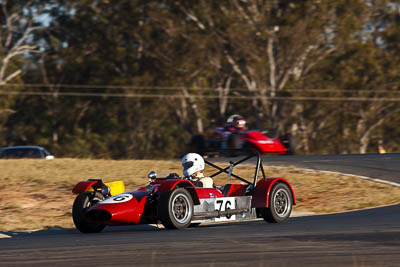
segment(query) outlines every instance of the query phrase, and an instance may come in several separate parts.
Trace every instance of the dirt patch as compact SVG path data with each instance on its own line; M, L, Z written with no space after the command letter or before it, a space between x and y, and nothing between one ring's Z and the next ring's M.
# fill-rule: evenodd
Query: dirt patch
M43 160L0 160L0 231L7 231L55 227L74 228L70 211L75 197L71 191L76 182L93 178L100 178L105 181L124 180L127 190L133 190L148 183L147 174L150 170L158 171L158 177L164 177L172 172L181 173L181 167L179 161L126 160L122 161L104 160L56 159L51 161ZM283 177L291 183L294 189L297 201L294 211L309 211L317 213L326 213L335 212L386 205L400 202L400 188L374 182L336 174L312 172L292 167L266 167L267 177ZM251 178L254 174L254 166L247 165L237 167L234 173ZM240 182L234 179L226 180L226 173L214 180L217 185Z

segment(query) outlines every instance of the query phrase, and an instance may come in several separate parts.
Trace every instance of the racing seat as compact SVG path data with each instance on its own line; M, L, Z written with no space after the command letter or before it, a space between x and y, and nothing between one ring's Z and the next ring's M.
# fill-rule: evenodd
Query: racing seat
M199 188L203 188L203 183L200 181L192 181L194 180L191 181L193 185Z
M247 185L237 184L226 184L223 188L222 192L226 197L233 196L243 196L245 192L246 186Z

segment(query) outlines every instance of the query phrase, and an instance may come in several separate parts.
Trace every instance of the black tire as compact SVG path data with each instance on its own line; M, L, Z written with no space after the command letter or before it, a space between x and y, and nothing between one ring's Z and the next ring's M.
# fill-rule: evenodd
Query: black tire
M287 150L287 155L295 155L296 153L296 147L294 139L292 135L290 134L286 134L282 136L281 135L280 140L281 142Z
M243 153L246 155L253 154L251 153L256 153L258 151L256 147L251 143L247 141L243 144L242 150L243 148Z
M242 153L241 149L243 148L244 143L242 139L241 140L241 135L236 133L232 133L228 138L227 143L227 147L228 151L226 152L224 156L233 157L235 157L241 155Z
M282 183L277 183L272 187L271 192L269 198L269 208L261 208L260 211L265 221L271 223L284 223L290 216L292 208L293 199L292 194L290 188L286 184Z
M243 145L243 140L241 139L241 135L236 133L232 133L228 138L227 143L227 148L230 149L241 149Z
M160 197L158 205L158 216L165 228L172 229L176 229L187 228L191 223L192 218L194 210L193 206L193 202L192 198L190 194L186 189L182 188L178 188L171 192L165 193Z
M73 204L72 212L74 224L79 231L83 233L96 233L100 232L105 228L105 224L90 223L86 221L84 214L88 208L92 206L98 202L104 200L104 196L98 192L83 192L77 196Z

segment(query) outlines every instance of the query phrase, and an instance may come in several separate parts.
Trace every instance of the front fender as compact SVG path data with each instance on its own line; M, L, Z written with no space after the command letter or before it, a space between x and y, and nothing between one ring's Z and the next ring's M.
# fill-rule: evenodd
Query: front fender
M106 199L100 202L89 208L86 214L87 218L92 221L97 222L103 223L109 225L138 224L139 224L145 208L146 202L149 196L147 192L139 191L133 191L114 196Z
M158 191L162 193L168 192L173 190L178 187L181 187L186 189L191 194L193 201L194 205L199 205L200 201L196 190L194 185L188 180L184 179L178 179L174 180L170 180L162 181L160 184Z
M262 208L269 207L269 195L271 191L272 186L278 182L280 182L284 183L289 186L290 190L291 190L293 202L292 204L296 206L296 202L294 192L292 187L288 181L283 178L265 178L260 180L259 180L254 190L252 199L251 204L253 208Z

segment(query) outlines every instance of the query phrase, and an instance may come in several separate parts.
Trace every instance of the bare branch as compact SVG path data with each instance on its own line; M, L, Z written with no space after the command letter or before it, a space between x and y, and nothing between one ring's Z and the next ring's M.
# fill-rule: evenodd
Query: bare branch
M206 30L206 29L205 25L201 22L199 18L194 15L194 14L189 11L183 6L182 5L178 0L176 3L184 14L193 21L195 22L198 27L202 30Z
M4 85L5 84L9 81L16 77L23 71L20 70L18 70L9 75L4 80L0 80L0 85Z
M228 61L231 65L234 71L242 78L246 85L249 91L253 91L253 93L256 89L256 85L254 81L250 80L250 78L244 74L241 70L239 66L229 53L226 51L225 50L225 55Z
M35 10L33 13L26 16L26 20L22 20L23 13L22 9L11 14L8 13L7 6L7 1L3 1L2 6L2 12L5 17L6 25L5 36L0 36L0 44L2 47L4 57L3 57L0 68L0 84L3 85L18 76L23 70L17 70L7 75L7 70L12 59L26 53L41 53L41 51L37 49L37 45L27 44L28 39L34 31L42 30L45 27L33 26L34 20L44 9ZM21 34L17 39L15 39L16 33ZM28 2L25 6L30 6L32 2ZM6 38L5 43L1 42Z
M238 2L237 0L232 0L233 3L239 12L242 16L248 23L250 25L254 27L254 28L256 27L254 22L246 13L243 8Z
M26 29L23 35L15 44L12 48L11 51L13 50L20 49L22 45L27 39L32 32L36 30L40 30L44 28L42 27L30 27ZM24 47L23 49L25 49Z
M7 113L11 114L16 113L16 111L12 109L3 109L1 110L0 111L0 115L4 113Z
M324 51L324 53L317 58L317 60L312 61L314 62L310 62L304 70L303 72L304 74L309 72L314 66L320 62L329 55L336 51L336 48L331 48L331 49Z

